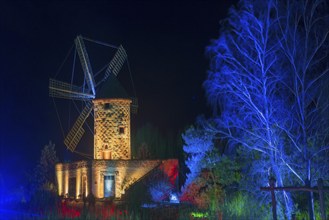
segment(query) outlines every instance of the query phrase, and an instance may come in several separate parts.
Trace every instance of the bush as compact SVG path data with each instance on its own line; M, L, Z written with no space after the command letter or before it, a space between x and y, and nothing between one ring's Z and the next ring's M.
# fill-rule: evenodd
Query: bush
M52 191L44 189L40 189L36 191L35 192L31 197L29 204L30 209L42 213L50 211L56 210L59 204L59 198L56 193L55 191Z
M224 203L222 207L223 213L226 218L231 219L244 220L251 219L249 220L256 219L262 219L267 220L272 219L272 213L269 205L260 205L260 204L256 199L244 192L239 192L231 194L231 196L227 196L227 198Z

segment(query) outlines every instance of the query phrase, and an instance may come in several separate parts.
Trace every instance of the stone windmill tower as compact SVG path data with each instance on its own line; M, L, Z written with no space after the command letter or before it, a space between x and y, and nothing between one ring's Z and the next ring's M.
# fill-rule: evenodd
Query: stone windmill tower
M130 108L132 101L124 89L120 85L115 76L110 76L108 80L104 84L101 90L93 101L94 111L94 159L124 159L128 160L131 159L130 123Z
M64 139L64 143L68 149L74 152L82 137L85 132L83 127L87 118L91 115L94 110L94 159L131 159L130 128L130 111L132 106L133 113L137 111L137 107L127 93L118 80L117 76L121 69L127 58L127 54L122 46L114 47L117 50L113 58L110 62L102 78L97 81L95 79L84 42L84 40L92 40L78 36L75 40L76 50L80 60L84 74L84 83L81 87L53 79L49 80L49 94L51 97L60 98L83 101L85 106L76 120L73 126Z
M56 177L58 184L58 194L66 198L82 199L82 196L86 196L91 193L98 199L105 199L110 198L121 199L130 188L145 176L150 174L153 170L158 169L167 175L169 179L176 179L177 175L171 172L177 170L178 164L178 160L174 159L163 160L157 159L146 159L131 160L131 119L130 121L131 113L137 112L137 99L131 98L116 77L127 60L127 54L122 46L117 47L79 36L74 41L76 51L81 63L84 76L83 84L80 86L74 85L53 79L49 79L49 94L51 97L68 99L81 101L84 107L77 118L74 124L64 139L64 143L69 150L77 153L76 148L85 132L87 118L93 115L94 121L94 127L93 131L94 139L94 154L93 159L83 160L66 163L60 163L56 164ZM93 73L84 41L88 40L107 46L117 50L103 74Z

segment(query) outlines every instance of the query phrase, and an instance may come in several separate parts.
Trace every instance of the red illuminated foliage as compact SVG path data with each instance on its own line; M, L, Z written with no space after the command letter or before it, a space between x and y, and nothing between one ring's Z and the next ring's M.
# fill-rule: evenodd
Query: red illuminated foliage
M168 160L164 161L160 167L160 171L161 169L166 175L169 179L170 183L174 186L177 178L178 176L179 167L178 166L178 160L174 159L170 159L172 160Z
M70 207L68 206L66 201L62 201L60 205L59 214L61 216L65 218L75 218L80 217L81 213L76 208Z
M198 208L205 209L211 208L212 204L214 203L219 204L219 203L224 197L224 192L219 184L214 181L214 177L212 172L208 170L203 170L200 175L199 177L198 177L190 184L187 187L180 199L182 201L188 202L193 204L197 206Z

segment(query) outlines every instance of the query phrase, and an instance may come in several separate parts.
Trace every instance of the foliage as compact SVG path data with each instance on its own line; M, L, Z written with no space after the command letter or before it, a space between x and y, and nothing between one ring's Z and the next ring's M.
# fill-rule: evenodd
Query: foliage
M209 216L208 212L202 213L204 212L192 212L191 215L192 217L197 218L205 218L209 217Z
M214 144L217 137L212 133L207 131L203 126L205 119L199 117L197 127L192 127L184 133L183 137L185 144L183 148L187 158L185 162L190 171L187 175L187 179L182 191L181 201L188 201L195 205L201 209L206 209L213 213L218 213L220 205L223 203L225 196L225 189L230 187L239 182L241 178L240 167L235 161L224 155L221 156L217 148Z
M213 211L217 211L217 207L218 208L220 203L221 203L224 196L224 192L222 188L219 184L215 183L209 171L204 171L200 176L196 178L193 182L186 187L186 189L181 198L182 201L188 201L195 205L200 209L207 209Z
M186 157L185 163L190 172L187 174L187 178L185 184L187 186L192 183L192 181L198 177L201 173L202 169L207 168L207 165L215 162L217 158L210 157L210 155L214 149L213 140L213 134L206 131L202 129L200 125L196 125L200 127L192 127L187 130L182 136L184 141L183 149L185 153L187 158Z
M159 167L159 169L167 182L168 179L169 181L173 187L177 187L178 179L179 168L179 164L177 159L169 159L167 160L162 162L162 163Z
M304 191L304 193L300 192L301 193L296 193L297 195L298 201L301 201L297 204L296 205L296 212L294 213L297 220L298 219L309 219L308 207L307 198L306 200L307 195ZM315 219L321 219L321 216L320 211L321 213L318 195L317 193L314 202L314 213ZM328 216L329 210L329 206L327 205L329 201L329 195L326 193L324 193L325 197L324 199L325 207L325 211Z
M223 186L226 187L236 183L240 182L241 178L241 168L237 161L231 159L225 155L221 156L220 161L215 164L214 165L212 169L217 181Z
M269 205L259 205L259 201L258 203L255 198L249 195L245 192L239 191L240 192L233 193L227 197L222 207L222 209L226 218L235 219L239 219L243 220L250 219L264 219L264 220L268 219L268 220L272 219L272 216L269 210L271 210L270 209Z

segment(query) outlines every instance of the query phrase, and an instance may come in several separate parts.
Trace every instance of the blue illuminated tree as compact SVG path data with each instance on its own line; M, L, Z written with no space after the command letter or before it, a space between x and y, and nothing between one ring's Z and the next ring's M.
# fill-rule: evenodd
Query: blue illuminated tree
M204 85L208 99L216 114L215 119L215 126L208 126L208 130L218 133L228 141L229 146L234 149L241 145L246 157L254 158L253 167L249 170L254 179L250 182L256 184L255 187L266 184L269 177L274 176L279 186L297 183L305 184L305 179L314 180L315 175L328 175L328 165L327 157L320 157L320 152L327 153L328 141L328 97L324 98L322 94L328 74L328 18L322 1L311 2L305 1L256 1L241 1L237 9L231 9L228 18L224 21L220 36L208 49L211 59L210 71ZM290 194L283 192L280 201L284 208L286 216L290 219L293 209L293 201Z
M186 157L185 163L189 171L185 182L185 186L187 186L193 182L200 174L203 168L208 168L210 164L217 162L220 158L212 156L214 150L214 146L213 142L214 138L214 132L208 132L204 129L199 126L201 125L197 125L189 128L182 136L184 143L183 149L187 158ZM200 121L204 119L199 119Z
M316 180L320 177L324 178L328 177L329 166L328 155L329 144L328 140L329 122L329 110L328 89L325 91L329 84L328 78L329 68L328 63L329 59L328 55L329 43L329 17L328 8L324 1L305 1L297 2L292 1L277 7L279 26L281 39L280 44L281 50L284 56L282 60L284 73L288 76L287 80L281 82L288 90L287 96L291 111L285 124L278 126L284 131L288 138L290 146L294 149L295 154L294 160L296 163L292 165L297 169L300 176L299 181L304 184L316 184ZM285 10L289 8L293 10Z
M275 124L281 124L283 119L282 114L288 114L280 96L277 92L280 87L279 83L281 79L277 72L278 67L277 62L279 50L279 44L276 37L277 31L275 27L275 19L271 18L274 5L270 2L258 1L256 5L251 2L240 3L240 10L231 9L229 18L226 21L225 26L219 39L215 41L208 49L212 57L211 66L208 77L204 84L209 102L211 103L215 110L220 109L220 115L215 118L216 126L212 128L221 134L222 137L227 139L230 146L233 147L241 145L252 154L256 151L264 155L263 165L256 171L263 174L265 170L270 170L269 175L274 175L280 185L283 185L284 177L281 170L285 168L280 161L281 160L279 152L282 147L280 140L280 130L276 128ZM291 199L286 194L285 205L289 216L291 209ZM258 184L265 184L268 178L261 180Z

